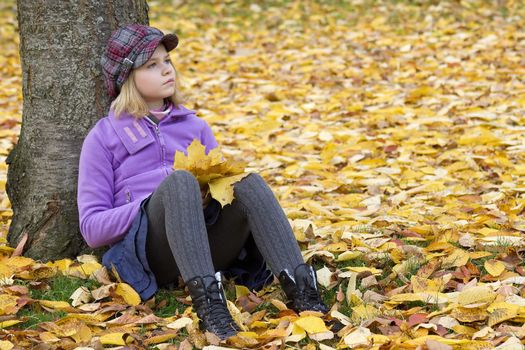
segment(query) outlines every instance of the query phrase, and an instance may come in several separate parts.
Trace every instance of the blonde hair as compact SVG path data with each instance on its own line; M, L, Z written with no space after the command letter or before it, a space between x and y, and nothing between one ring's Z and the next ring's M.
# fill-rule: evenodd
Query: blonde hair
M127 113L133 116L137 119L140 119L149 113L148 105L142 97L135 83L134 77L135 73L135 69L133 69L123 84L119 94L111 104L109 109L113 111L115 115L118 119L122 113ZM175 91L173 95L165 98L169 100L176 106L185 102L185 99L180 92L181 84L178 72L175 69Z

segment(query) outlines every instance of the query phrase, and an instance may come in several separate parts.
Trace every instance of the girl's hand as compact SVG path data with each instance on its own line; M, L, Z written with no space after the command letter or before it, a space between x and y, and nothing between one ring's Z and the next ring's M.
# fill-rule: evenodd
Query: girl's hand
M211 195L209 191L209 187L208 184L204 184L206 185L201 185L200 189L201 191L202 205L204 209L207 206L211 199Z

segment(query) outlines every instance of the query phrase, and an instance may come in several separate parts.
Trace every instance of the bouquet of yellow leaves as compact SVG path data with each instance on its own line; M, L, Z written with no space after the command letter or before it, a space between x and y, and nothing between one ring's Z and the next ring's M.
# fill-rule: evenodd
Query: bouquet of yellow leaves
M246 164L243 162L226 159L218 147L206 154L205 147L195 138L187 150L187 155L183 152L177 150L175 154L173 169L178 170L185 170L191 172L196 178L201 186L205 185L209 185L210 194L215 199L220 202L222 207L232 202L234 198L233 184L239 181L250 173L243 172Z

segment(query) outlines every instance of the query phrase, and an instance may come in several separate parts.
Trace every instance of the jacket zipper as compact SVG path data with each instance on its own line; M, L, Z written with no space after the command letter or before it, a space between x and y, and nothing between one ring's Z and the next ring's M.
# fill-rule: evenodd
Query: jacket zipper
M154 125L155 129L155 133L156 133L159 140L159 142L161 146L161 155L160 153L161 159L161 163L162 167L166 173L167 174L169 174L169 172L167 168L166 167L164 156L165 150L165 144L162 137L161 138L160 132L159 125L155 123L149 118L146 118Z

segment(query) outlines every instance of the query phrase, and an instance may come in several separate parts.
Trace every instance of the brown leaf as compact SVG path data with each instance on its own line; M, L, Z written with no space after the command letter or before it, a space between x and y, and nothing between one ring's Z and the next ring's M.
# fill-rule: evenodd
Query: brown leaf
M412 327L418 324L424 323L428 323L428 321L427 314L421 313L417 313L409 316L408 323L410 327Z
M23 252L23 249L28 239L28 235L27 231L25 231L21 239L17 245L11 256L13 257L16 256L21 256Z

